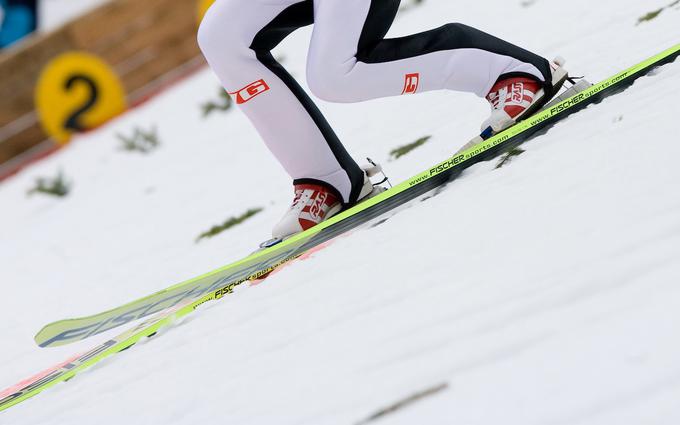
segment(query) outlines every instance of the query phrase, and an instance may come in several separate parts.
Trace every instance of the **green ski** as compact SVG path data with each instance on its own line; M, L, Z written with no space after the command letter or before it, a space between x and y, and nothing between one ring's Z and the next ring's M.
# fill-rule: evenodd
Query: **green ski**
M522 143L538 133L544 131L556 122L629 86L638 78L646 74L652 69L675 60L680 53L680 44L586 89L575 96L553 105L502 133L461 152L381 194L354 207L278 245L256 253L232 264L185 282L167 288L148 296L104 312L87 317L57 321L46 325L34 338L40 347L58 346L75 342L190 301L196 300L172 315L186 315L196 305L221 298L246 281L263 276L278 266L303 254L308 250L426 193L454 179L470 166L489 159Z
M58 322L46 326L36 337L36 341L43 346L63 345L157 312L158 314L87 352L59 364L0 393L0 411L15 405L59 383L70 379L80 372L119 352L129 348L143 338L153 336L162 328L193 312L201 305L221 298L249 279L264 275L277 266L305 254L310 249L372 219L453 179L469 166L491 158L527 140L561 119L624 89L654 68L673 61L680 55L680 44L550 107L537 115L497 136L479 144L416 176L377 197L277 246L210 273L109 311L91 317Z

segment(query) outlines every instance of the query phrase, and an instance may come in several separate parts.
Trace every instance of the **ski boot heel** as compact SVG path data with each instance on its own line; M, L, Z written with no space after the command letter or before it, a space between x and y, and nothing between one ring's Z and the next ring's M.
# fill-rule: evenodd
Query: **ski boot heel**
M590 88L593 84L589 82L589 81L582 77L569 77L566 79L565 86L567 82L569 85L567 88L551 100L542 110L542 111L553 107Z
M362 165L361 168L365 173L369 180L381 174L382 179L374 184L371 180L372 190L366 197L361 198L359 202L369 199L382 193L392 187L389 177L385 173L381 165L375 162L371 159L367 157L368 164ZM385 183L390 187L384 187Z

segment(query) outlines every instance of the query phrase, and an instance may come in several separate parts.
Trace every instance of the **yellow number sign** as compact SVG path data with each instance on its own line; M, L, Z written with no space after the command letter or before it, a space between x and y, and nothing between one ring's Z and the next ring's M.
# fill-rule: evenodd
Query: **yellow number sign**
M127 107L124 88L114 71L103 61L92 54L81 52L70 52L58 56L47 65L39 78L35 91L36 108L44 130L60 144L66 144L73 134L94 128L125 111Z

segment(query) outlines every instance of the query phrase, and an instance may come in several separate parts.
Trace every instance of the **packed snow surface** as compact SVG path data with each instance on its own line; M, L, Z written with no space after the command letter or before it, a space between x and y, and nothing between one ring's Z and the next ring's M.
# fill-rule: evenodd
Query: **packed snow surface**
M640 80L627 91L569 118L523 147L527 151L497 171L495 161L475 166L436 197L409 205L380 226L352 233L305 261L297 262L256 287L245 287L127 351L110 358L82 374L0 414L0 424L357 424L412 397L411 403L366 423L399 424L543 425L548 424L680 424L680 190L680 145L677 133L680 63L673 63ZM0 338L0 383L3 388L104 341L111 333L55 350L36 348L31 337L46 322L98 312L226 264L251 252L285 210L292 196L290 182L238 110L201 117L200 105L218 97L219 85L208 69L0 185ZM638 26L638 19L671 1L474 1L429 0L401 14L391 34L400 36L455 20L476 26L550 57L564 55L572 72L600 80L680 42L680 11L676 5ZM319 104L356 159L369 156L383 163L393 181L399 182L447 157L473 135L488 112L485 103L471 95L441 92L348 105ZM296 77L303 77L309 28L292 35L276 52ZM116 134L131 135L136 126L146 130L157 126L161 147L147 155L122 151ZM65 199L25 195L37 178L54 176L61 169L74 186ZM265 208L261 214L215 237L196 243L198 234L255 206ZM431 141L398 160L389 161L389 151L430 134Z

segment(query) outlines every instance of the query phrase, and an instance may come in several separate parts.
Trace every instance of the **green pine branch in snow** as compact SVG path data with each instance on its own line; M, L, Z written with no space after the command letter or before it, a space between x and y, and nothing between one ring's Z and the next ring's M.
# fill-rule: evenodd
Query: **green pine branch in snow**
M55 177L47 177L49 178L41 177L37 178L34 187L27 191L27 195L31 196L35 194L43 194L56 197L64 197L68 195L72 187L72 182L67 181L61 169Z
M523 149L519 148L514 148L512 149L502 156L495 168L497 169L501 168L509 163L515 157L520 155L525 152Z
M656 18L665 10L680 5L680 0L676 0L671 3L663 7L653 11L649 12L638 19L637 26L645 22L648 22Z
M202 113L203 118L206 118L215 112L225 112L230 110L233 105L233 101L230 95L226 91L226 90L220 87L219 92L218 99L215 101L210 101L205 103L201 105Z
M157 129L155 126L149 130L144 130L139 127L135 127L133 133L130 137L117 133L116 136L121 142L121 150L132 152L148 153L159 147L160 143L158 135Z
M413 150L423 145L430 140L432 136L425 136L412 143L393 149L390 153L392 160L396 160L405 155L409 153Z
M211 238L244 222L250 218L264 210L261 208L252 208L247 211L239 216L235 217L231 217L221 224L213 226L208 230L202 233L197 237L196 242L197 243L204 239Z
M357 423L357 425L366 425L372 422L384 419L387 415L392 415L409 407L414 404L422 401L427 398L434 396L444 391L448 390L449 386L448 383L443 383L411 395L388 406L381 409L362 421Z

